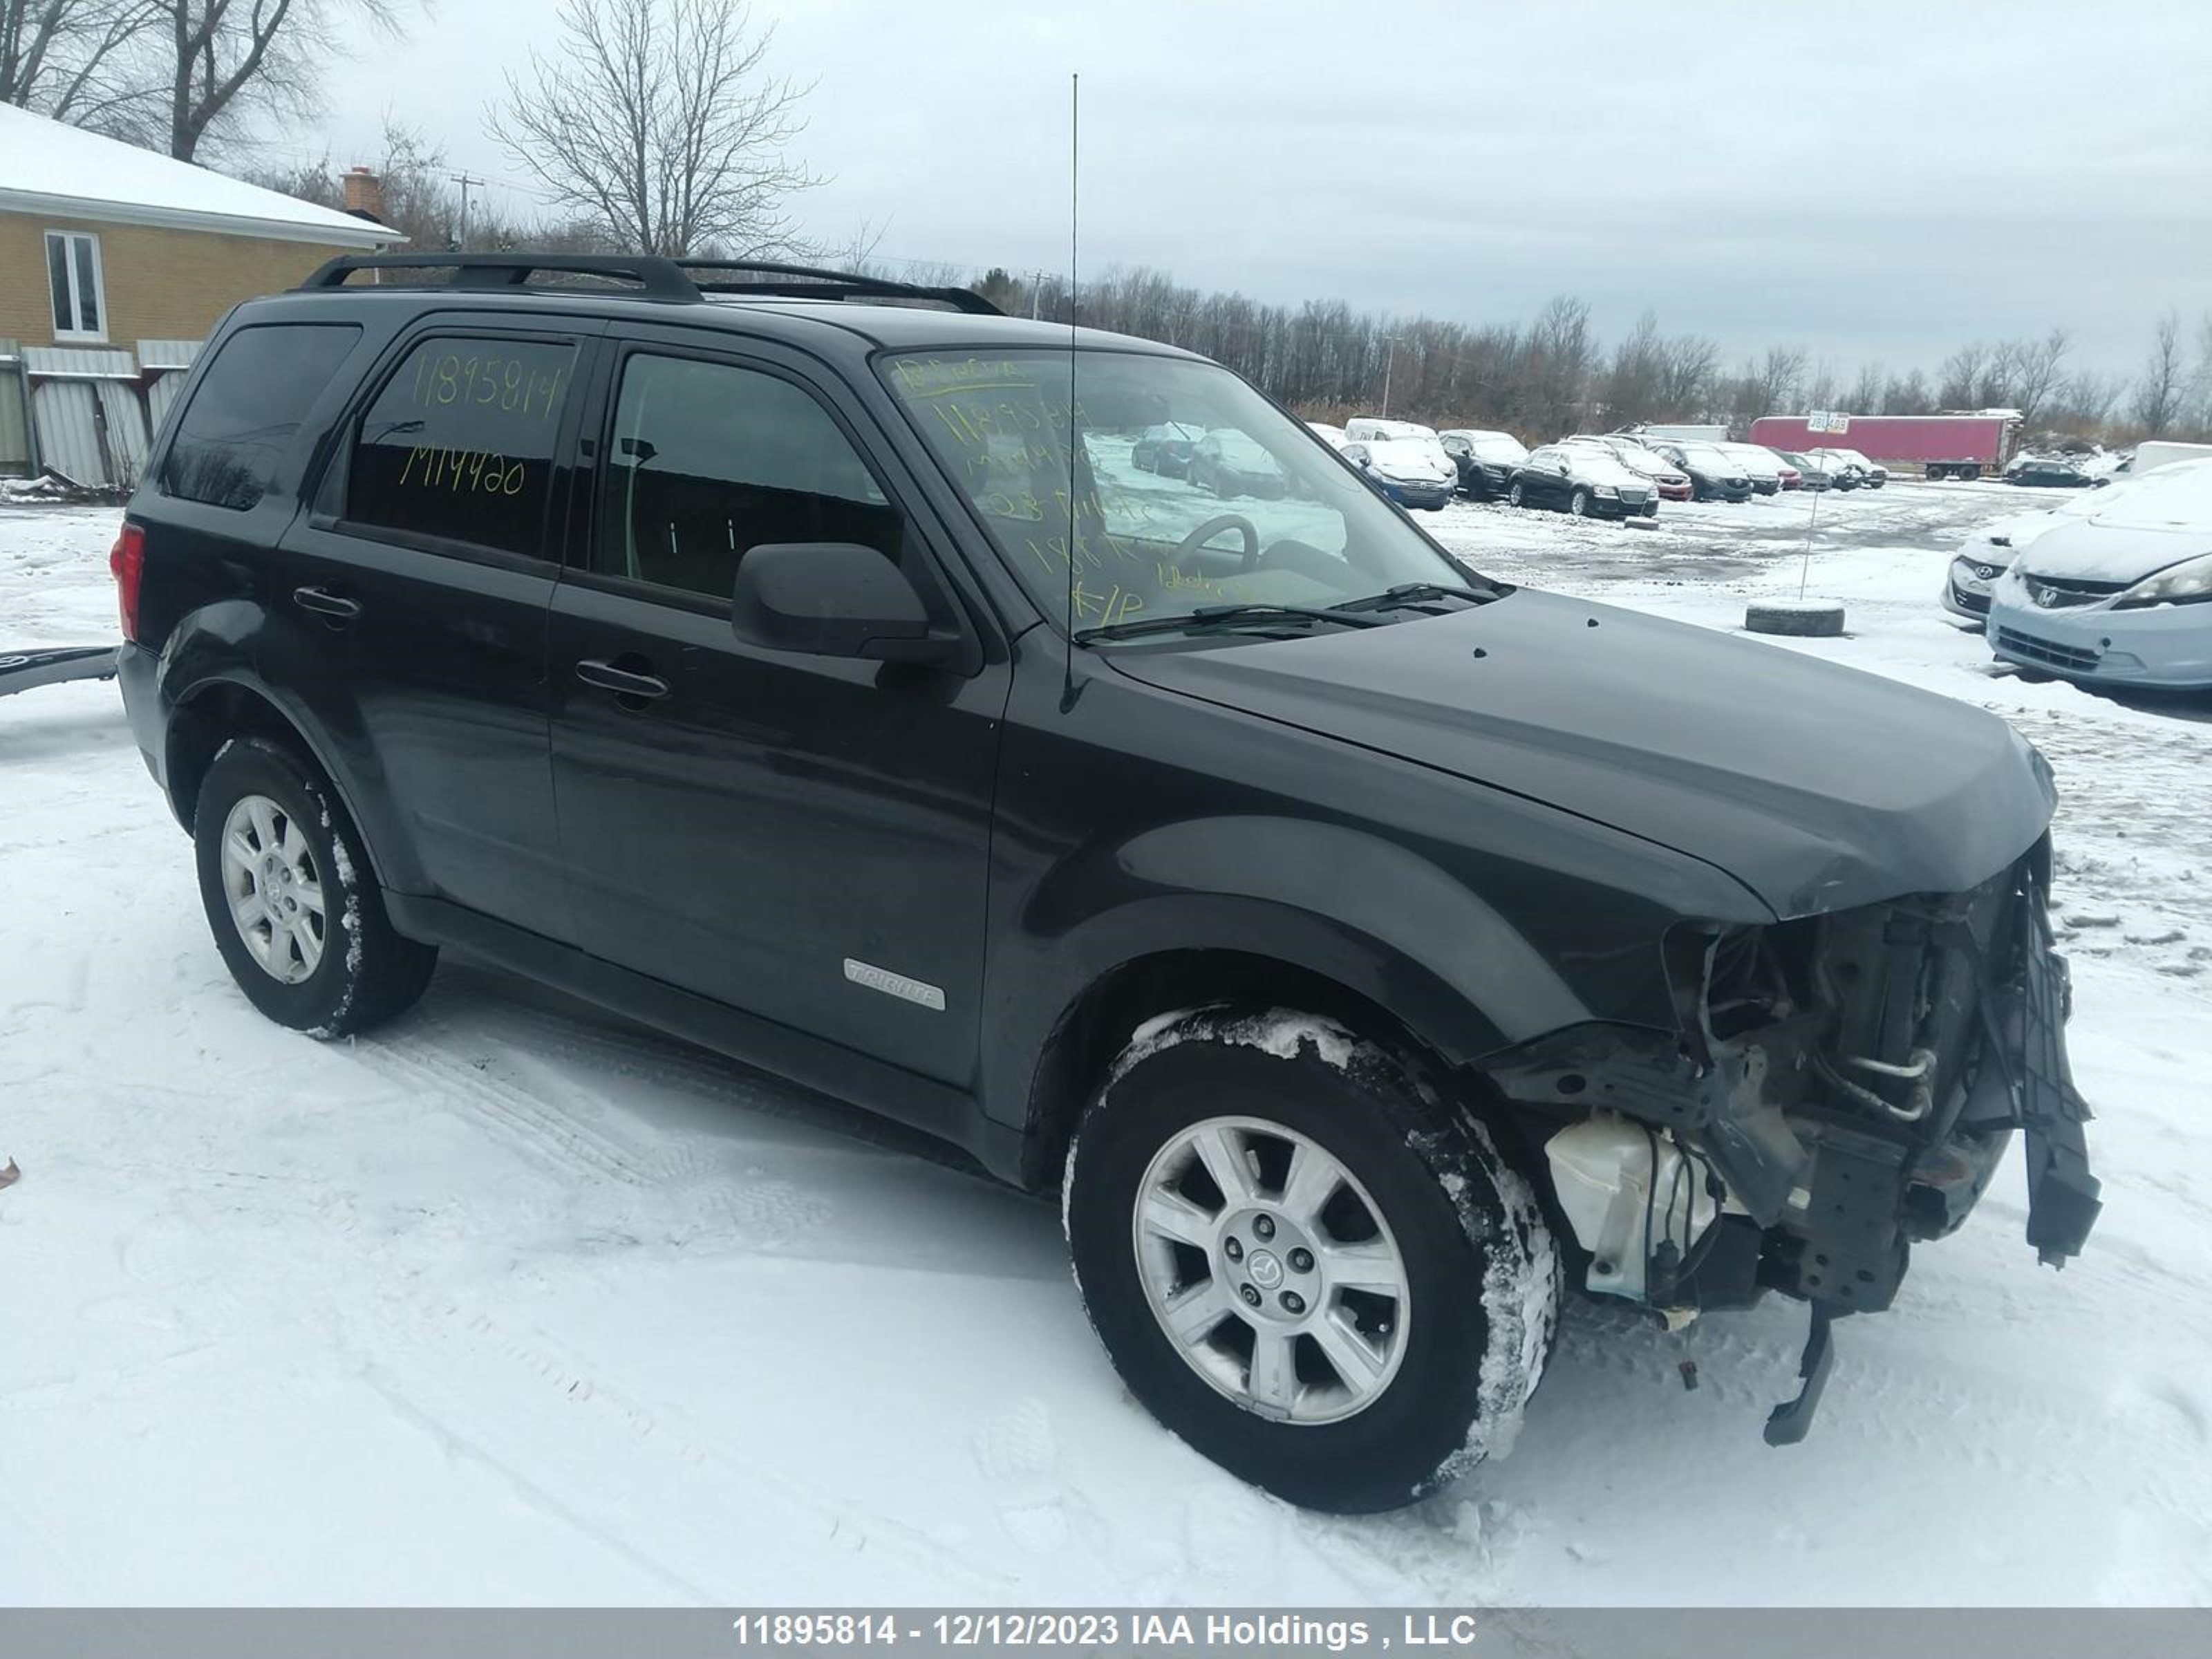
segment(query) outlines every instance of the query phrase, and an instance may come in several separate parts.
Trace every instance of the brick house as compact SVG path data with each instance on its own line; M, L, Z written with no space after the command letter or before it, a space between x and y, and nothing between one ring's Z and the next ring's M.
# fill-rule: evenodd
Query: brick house
M292 286L320 263L337 253L373 252L404 239L372 219L318 206L0 104L0 336L31 348L110 345L126 349L139 340L200 340L232 305L252 295Z

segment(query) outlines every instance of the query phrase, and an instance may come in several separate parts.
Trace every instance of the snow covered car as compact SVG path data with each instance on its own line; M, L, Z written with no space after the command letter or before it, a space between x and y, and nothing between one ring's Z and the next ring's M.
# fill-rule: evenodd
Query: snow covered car
M1778 454L1799 475L1799 488L1818 492L1835 488L1846 489L1855 488L1858 482L1857 475L1832 463L1797 452L1777 451Z
M1185 475L1194 448L1205 434L1193 428L1170 422L1147 427L1131 448L1131 465L1164 477L1180 477Z
M1992 587L2023 550L2051 530L2114 509L2141 481L2122 475L2099 489L2067 497L2046 507L1999 517L1978 526L1965 538L1948 567L1941 598L1943 608L1955 617L1978 624L1986 617Z
M1995 655L2021 668L2085 683L2184 690L2212 690L2212 461L2167 467L2088 498L2099 509L2051 526L2019 552L2010 568L1991 585L1986 633Z
M1459 474L1457 465L1433 438L1407 437L1362 438L1353 436L1340 453L1362 472L1382 495L1404 507L1442 511L1457 492Z
M1774 451L1756 444L1725 442L1711 446L1736 464L1737 468L1749 481L1754 494L1767 495L1778 495L1785 487L1784 474L1795 471Z
M1358 1511L1413 1501L1509 1443L1545 1365L1566 1285L1675 1322L1782 1294L1811 1308L1801 1395L1767 1422L1769 1440L1801 1437L1828 1371L1831 1321L1890 1306L1915 1245L1956 1230L2022 1130L2027 1240L2051 1261L2081 1249L2097 1206L2063 1041L2066 983L2045 916L2053 779L2011 726L1975 706L1755 641L1491 579L1439 546L1243 380L1172 346L1006 317L969 291L637 256L410 254L332 261L296 291L246 301L216 330L153 445L112 556L125 641L115 663L135 743L184 827L214 945L246 1000L283 1026L341 1040L407 1009L450 947L949 1140L1007 1182L1056 1194L1087 1316L1134 1398L1206 1457L1297 1504ZM1132 471L1127 438L1170 414L1265 452L1289 488L1225 504ZM849 1364L833 1304L817 1330L763 1334L783 1367ZM934 1303L945 1285L915 1272L902 1294Z
M1873 461L1855 449L1824 446L1809 452L1817 459L1833 463L1837 467L1850 471L1856 474L1859 487L1878 489L1884 487L1890 477L1887 468Z
M1526 459L1528 452L1524 445L1510 433L1491 430L1456 428L1441 431L1438 441L1456 465L1460 492L1478 500L1502 500L1509 486L1512 471Z
M1632 516L1656 517L1659 501L1654 482L1622 465L1606 447L1599 444L1564 441L1535 449L1513 474L1506 498L1513 507L1557 508L1575 515L1625 520Z
M1667 459L1633 439L1616 434L1599 435L1579 434L1563 442L1593 443L1605 447L1622 465L1651 481L1661 501L1686 501L1692 498L1692 488L1689 477Z
M1712 443L1696 441L1661 440L1648 446L1691 479L1694 501L1747 501L1753 493L1753 480L1738 459Z
M1266 500L1280 498L1287 487L1287 476L1279 459L1267 449L1239 430L1211 430L1194 446L1183 472L1186 479L1195 489L1204 489L1224 500L1246 496Z

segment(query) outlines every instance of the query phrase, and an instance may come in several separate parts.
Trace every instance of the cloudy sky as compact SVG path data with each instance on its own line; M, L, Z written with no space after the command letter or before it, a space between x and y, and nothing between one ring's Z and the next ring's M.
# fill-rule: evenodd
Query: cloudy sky
M2083 364L2133 370L2166 307L2193 322L2212 305L2212 4L1836 0L1791 4L1655 0L1628 5L1084 0L757 0L783 72L816 80L803 155L835 179L806 204L810 228L835 240L865 221L884 228L883 257L1060 270L1066 261L1068 71L1082 74L1084 264L1152 264L1190 283L1290 301L1312 296L1479 322L1525 318L1557 292L1583 295L1608 337L1650 307L1666 327L1708 332L1733 353L1791 343L1846 371L1866 360L1930 367L1962 340L2070 326ZM287 137L344 161L374 159L385 116L411 124L527 214L526 175L483 135L482 114L507 69L551 42L550 0L440 0L401 43L369 45L330 76L328 133Z

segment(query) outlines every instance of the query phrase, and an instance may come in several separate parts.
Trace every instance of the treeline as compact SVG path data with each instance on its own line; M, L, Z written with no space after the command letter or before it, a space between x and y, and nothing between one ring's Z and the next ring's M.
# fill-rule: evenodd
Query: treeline
M1179 345L1223 362L1301 414L1326 420L1378 412L1433 423L1509 429L1534 442L1571 431L1659 421L1723 423L1740 430L1762 415L1829 407L1868 416L2004 407L2021 412L2029 433L2128 443L2148 436L2212 437L2212 314L2202 322L2192 357L2175 313L2159 319L2143 371L2136 378L2075 366L2069 331L1961 346L1932 372L1868 362L1847 373L1795 347L1778 346L1730 364L1715 340L1695 333L1664 331L1653 311L1608 346L1594 330L1587 301L1557 295L1527 323L1469 325L1421 316L1395 319L1331 300L1284 305L1181 285L1163 271L1116 268L1081 285L1077 295L1082 324ZM971 285L1012 313L1067 321L1069 296L1064 279L991 270Z

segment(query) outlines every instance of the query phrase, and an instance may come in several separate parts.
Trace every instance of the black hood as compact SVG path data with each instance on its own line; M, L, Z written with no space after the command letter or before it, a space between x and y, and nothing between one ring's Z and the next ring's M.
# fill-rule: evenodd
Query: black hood
M1705 860L1733 874L1782 918L1844 908L1913 891L1961 891L1984 881L2034 844L2048 823L2055 799L2046 768L2006 722L1978 708L1764 642L1526 589L1454 615L1277 642L1218 643L1195 649L1115 654L1115 667L1147 684L1298 726L1555 806Z

